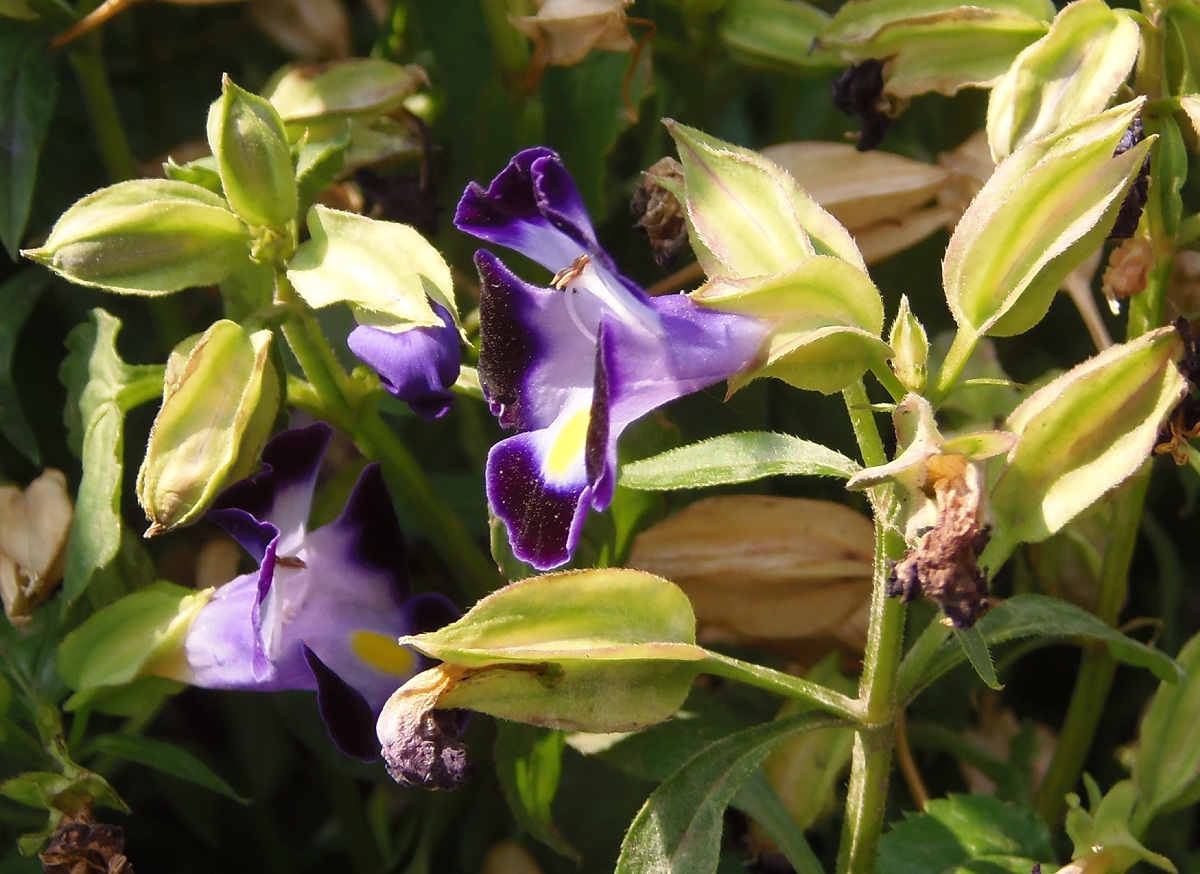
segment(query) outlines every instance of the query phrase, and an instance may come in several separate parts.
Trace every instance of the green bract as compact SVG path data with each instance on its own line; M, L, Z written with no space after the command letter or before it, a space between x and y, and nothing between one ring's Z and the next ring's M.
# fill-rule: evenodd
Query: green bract
M435 670L454 677L438 701L438 708L468 708L516 721L588 731L630 731L665 719L678 710L708 653L695 644L695 620L686 595L670 582L639 570L609 569L544 575L523 580L487 596L457 622L431 633L401 638L401 642L444 662ZM418 688L427 682L420 674L395 694L384 711L402 706L406 687Z
M305 67L287 67L264 91L295 139L307 128L314 138L323 138L346 120L352 118L368 120L392 112L428 81L423 70L416 66L404 66L376 58L350 58L326 67L317 72Z
M217 283L247 259L250 232L222 198L198 185L178 181L145 179L123 182L100 190L78 201L60 217L43 246L22 252L25 256L40 262L73 283L126 293L160 294Z
M790 269L815 254L831 254L865 270L865 265L850 234L782 169L758 153L719 140L669 120L665 123L676 143L685 172L684 201L694 250L707 275L738 279L766 275Z
M288 265L287 275L299 295L312 307L318 308L340 302L350 304L359 323L396 331L412 327L441 325L441 321L431 308L430 299L444 306L451 314L457 314L449 268L436 249L415 230L407 225L377 220L316 205L308 212L308 226L312 238L299 247Z
M991 492L991 505L997 521L996 542L1010 546L1022 541L1035 542L1050 536L1107 492L1133 475L1144 463L1155 444L1160 427L1186 391L1187 383L1172 361L1181 351L1182 339L1174 329L1163 328L1111 348L1082 363L1032 394L1009 417L1005 426L1017 436L1002 474Z
M1055 8L1045 0L995 0L967 6L950 0L853 0L840 8L820 37L820 44L849 60L885 59L885 92L901 99L930 91L951 94L966 86L985 86L1004 73L1020 51L1045 34Z
M156 417L137 482L138 499L151 523L147 536L196 521L226 485L249 474L270 432L279 402L279 382L269 358L271 331L249 332L233 321L223 320L214 323L202 336L187 339L173 352L166 369L162 407Z
M924 390L927 379L927 363L929 352L929 342L923 326L912 313L906 296L902 296L899 309L891 327L888 342L893 351L891 366L894 373L901 383L908 391L919 394Z
M691 296L695 301L718 309L749 314L769 321L774 326L768 341L766 360L762 367L731 378L730 387L734 390L761 376L774 376L796 387L829 393L839 391L876 363L881 364L893 354L891 348L878 338L883 326L883 311L879 293L863 269L831 256L814 255L800 262L798 266L766 276L742 280L713 279Z
M1071 125L1103 110L1132 68L1140 46L1140 36L1137 25L1126 11L1110 9L1102 0L1078 0L1065 8L1055 19L1048 34L1022 52L1005 75L996 82L990 94L987 128L993 158L1000 161L1021 145Z
M962 334L1009 336L1027 331L1044 316L1063 278L1105 238L1123 197L1139 169L1153 139L1147 139L1115 158L1113 151L1142 106L1142 99L1113 108L1060 132L1025 145L1000 164L968 208L949 242L943 266L943 281L949 305Z
M208 141L216 160L225 196L236 213L250 225L284 231L297 214L297 186L290 148L282 120L268 101L237 86L226 76L223 80L221 97L210 106L207 127Z

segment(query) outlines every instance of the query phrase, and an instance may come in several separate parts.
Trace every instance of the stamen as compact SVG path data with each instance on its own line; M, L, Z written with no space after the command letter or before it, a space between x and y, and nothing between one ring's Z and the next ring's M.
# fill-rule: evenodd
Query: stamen
M570 283L581 276L590 262L590 256L585 253L577 257L570 266L556 273L551 282L551 286L560 291L565 291Z

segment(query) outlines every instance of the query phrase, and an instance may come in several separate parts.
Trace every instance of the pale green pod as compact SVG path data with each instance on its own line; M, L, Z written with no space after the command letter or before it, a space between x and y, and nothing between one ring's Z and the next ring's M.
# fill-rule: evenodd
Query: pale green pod
M763 364L732 377L729 388L735 391L757 377L773 376L799 388L830 393L843 389L874 365L881 365L893 352L879 337L884 319L882 303L877 289L862 269L829 255L813 255L792 269L750 279L713 279L691 295L696 302L717 309L751 315L771 323Z
M820 45L839 53L847 62L886 58L884 91L893 98L907 98L931 91L950 95L965 87L986 87L1003 74L1021 51L1045 34L1055 9L1047 0L988 0L970 5L950 0L853 0L840 7L819 39Z
M287 276L299 295L314 309L341 302L352 306L358 322L394 331L442 324L430 306L430 299L442 305L452 314L457 314L450 270L436 249L411 226L373 219L316 205L309 210L307 222L311 238L300 246L288 264Z
M166 179L128 180L95 192L72 205L57 221L44 245L21 254L42 264L74 283L121 293L156 295L220 282L249 257L250 233L221 197L198 185Z
M734 59L747 65L787 71L825 69L839 66L839 59L830 52L813 49L813 43L828 22L828 14L806 2L792 0L730 0L724 6L716 34Z
M816 254L833 255L865 271L865 265L851 235L783 170L758 153L715 139L701 132L669 120L665 122L676 143L685 175L683 202L697 255L707 275L741 279L786 271Z
M1140 48L1140 32L1127 11L1110 9L1102 0L1077 0L1060 11L1047 35L1023 51L990 92L987 126L988 138L994 160L1000 161L1023 144L1055 132L1102 111L1130 73Z
M1112 153L1144 102L1140 99L1106 111L1058 133L1023 146L1001 163L965 212L950 241L943 264L943 282L948 303L961 332L973 335L1009 336L1025 332L1043 318L1063 278L1102 242L1153 141L1150 137L1118 156Z
M298 200L295 170L283 121L270 102L239 87L226 76L223 80L221 97L210 106L207 125L208 141L216 160L225 196L236 213L249 225L283 231L296 216Z
M908 391L918 394L923 393L927 380L927 364L929 352L929 342L924 328L912 313L906 296L902 296L899 308L889 334L888 344L893 350L891 365L894 374Z
M1004 468L991 493L991 503L997 522L997 538L1008 544L1040 541L1050 536L1142 467L1153 449L1161 426L1187 391L1187 382L1173 362L1182 349L1182 337L1172 328L1163 328L1111 347L1065 373L1031 395L1009 417L1005 427L1017 436Z
M395 111L409 97L428 84L427 76L420 67L399 65L379 58L349 58L315 69L310 66L292 66L284 68L263 91L278 112L294 140L309 129L311 139L321 139L333 133L348 119L372 120Z
M187 339L173 354L167 366L162 405L152 428L145 458L137 476L137 496L151 524L146 537L196 521L226 486L250 473L269 434L280 399L279 380L269 359L271 331L249 332L233 321L220 320L199 337Z

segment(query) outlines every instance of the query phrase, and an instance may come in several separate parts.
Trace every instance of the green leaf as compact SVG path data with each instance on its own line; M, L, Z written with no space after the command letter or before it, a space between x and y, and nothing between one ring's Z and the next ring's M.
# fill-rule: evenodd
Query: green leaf
M1146 848L1132 833L1140 800L1136 786L1131 780L1119 781L1103 797L1099 797L1099 787L1089 775L1085 774L1084 779L1092 808L1090 812L1084 809L1077 795L1069 794L1067 799L1070 809L1066 816L1066 831L1074 846L1073 859L1096 855L1104 871L1121 874L1139 862L1146 862L1162 870L1175 874L1177 870L1169 859Z
M790 0L729 0L724 6L717 32L721 41L733 59L743 64L788 72L836 68L843 64L834 53L814 48L814 42L828 21L828 15L809 3Z
M57 81L52 57L45 47L46 32L41 27L19 24L11 20L5 22L0 33L0 241L12 259L16 260L19 245L27 222L34 189L41 149L55 104Z
M342 171L351 141L348 127L332 138L315 142L305 141L299 152L296 169L299 209L306 212L319 195L335 181L338 173Z
M1055 858L1050 835L1045 824L1032 808L1005 802L987 795L953 795L930 801L922 815L910 812L880 840L878 870L890 874L932 874L936 872L969 871L981 874L1029 874L1037 861L1046 862Z
M173 744L142 736L107 734L92 737L88 742L89 753L108 755L124 760L138 763L210 790L242 804L249 804L251 800L239 794L224 780L205 764L187 751Z
M637 815L625 836L615 874L662 874L667 871L682 874L708 874L717 870L724 810L741 787L774 747L800 732L844 724L818 714L807 713L762 725L731 735L708 746L655 790Z
M1185 674L1184 682L1161 685L1149 704L1139 730L1137 748L1132 770L1139 797L1139 815L1147 824L1157 815L1177 808L1200 774L1200 635L1192 637L1179 653L1178 660Z
M0 315L0 432L10 443L36 466L40 466L40 452L30 425L22 409L12 377L12 365L19 333L38 298L49 282L50 277L40 270L25 270L0 285L0 300L4 301Z
M83 803L92 801L127 813L131 810L106 780L98 775L84 770L70 776L55 772L29 772L12 777L0 784L0 794L27 806L75 813Z
M510 808L519 826L537 840L578 864L581 860L580 856L554 825L551 808L558 787L561 770L561 759L565 743L564 732L498 720L494 757L498 776Z
M757 769L750 776L731 802L731 806L745 813L763 828L798 874L823 874L823 869L807 840L802 829L798 826L785 805L762 771Z
M153 391L145 398L157 396L163 370L155 366L130 366L121 360L116 349L116 338L122 323L102 309L94 309L90 321L75 328L65 341L69 352L60 369L60 378L68 391L66 414L69 442L84 463L67 550L63 590L64 610L86 590L97 572L113 563L120 546L122 527L120 512L123 458L123 422L131 387L148 386Z
M989 688L997 691L1004 688L997 677L994 664L985 641L976 625L969 628L955 629L955 636L961 646L966 657L977 674Z
M1181 667L1166 654L1151 648L1123 634L1079 607L1057 599L1029 594L1007 599L987 613L975 626L986 645L993 647L1011 641L1031 638L1045 644L1063 640L1104 643L1116 661L1149 669L1164 682L1177 682L1181 677ZM897 700L909 700L935 680L967 659L962 645L949 639L950 630L933 620L924 631L902 660L898 682Z
M789 435L767 432L742 432L709 439L628 464L622 468L620 484L629 488L643 490L668 490L686 488L699 488L752 481L777 475L850 477L860 469L854 461L825 446Z
M200 185L168 179L139 179L122 182L95 192L75 203L59 218L43 246L22 253L74 283L120 293L158 295L218 283L249 258L250 232L222 198Z
M373 219L316 205L309 210L307 220L311 238L298 247L288 266L287 275L299 295L314 309L341 302L351 306L359 323L393 330L442 324L428 300L440 303L457 319L450 269L435 248L411 226Z

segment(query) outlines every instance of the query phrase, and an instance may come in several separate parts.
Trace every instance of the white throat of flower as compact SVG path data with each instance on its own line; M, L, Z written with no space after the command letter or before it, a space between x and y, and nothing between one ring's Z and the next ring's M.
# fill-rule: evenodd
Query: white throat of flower
M588 254L584 253L577 257L571 265L555 274L550 286L565 293L567 312L578 331L594 345L596 341L600 317L605 311L610 312L624 323L652 336L658 336L661 332L656 313L618 284L606 282L604 277L597 271ZM596 310L594 327L589 327L576 302L576 296L581 292L589 296Z

